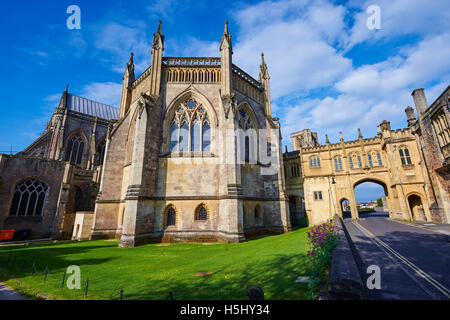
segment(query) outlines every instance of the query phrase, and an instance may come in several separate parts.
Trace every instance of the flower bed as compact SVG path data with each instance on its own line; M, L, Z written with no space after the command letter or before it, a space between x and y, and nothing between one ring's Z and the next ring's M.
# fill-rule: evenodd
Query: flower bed
M312 265L310 277L309 287L312 299L318 299L321 292L321 288L327 288L327 282L329 269L331 262L333 248L337 245L337 232L336 228L333 224L333 222L328 220L329 221L311 228L307 234L311 248L307 254L312 258Z

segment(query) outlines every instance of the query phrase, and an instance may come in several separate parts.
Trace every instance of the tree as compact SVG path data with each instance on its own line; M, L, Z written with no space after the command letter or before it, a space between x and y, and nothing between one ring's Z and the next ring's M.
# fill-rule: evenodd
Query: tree
M377 199L377 207L383 207L383 203L381 198Z

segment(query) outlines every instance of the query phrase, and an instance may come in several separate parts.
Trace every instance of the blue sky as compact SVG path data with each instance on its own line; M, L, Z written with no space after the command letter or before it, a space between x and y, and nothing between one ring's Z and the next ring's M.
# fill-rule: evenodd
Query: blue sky
M260 61L260 53L264 51L270 74L274 116L280 116L284 141L290 148L289 133L306 128L319 132L319 140L323 143L326 132L332 142L337 140L342 129L345 139L356 139L358 126L365 137L376 135L376 124L387 118L395 129L406 126L404 107L414 104L410 95L414 88L425 88L428 102L432 102L450 83L450 0L433 0L327 1L323 0L239 1L177 1L173 0L139 1L2 1L0 5L0 30L3 42L0 59L4 76L0 79L2 116L0 120L0 151L21 150L39 136L58 102L60 94L68 83L70 92L105 103L118 106L120 97L121 77L130 52L134 51L137 76L150 64L150 50L152 35L156 30L159 18L163 20L162 30L165 37L165 56L219 56L219 43L224 21L228 20L234 48L233 62L256 78ZM81 9L81 30L70 30L66 28L67 6L77 4ZM369 30L365 24L369 16L365 10L372 4L379 5L381 12L381 30Z

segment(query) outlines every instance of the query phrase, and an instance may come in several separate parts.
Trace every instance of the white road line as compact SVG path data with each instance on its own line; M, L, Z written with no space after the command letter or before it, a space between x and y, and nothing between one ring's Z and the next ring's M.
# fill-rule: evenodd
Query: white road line
M441 292L445 296L450 299L450 291L443 285L433 278L428 274L406 258L396 251L391 247L381 240L368 230L355 221L354 225L362 232L373 242L389 257L394 261L394 256L415 271L415 273L430 284ZM429 295L434 299L437 299L437 297L427 289L407 270L400 265L401 269L413 280ZM387 253L388 250L391 254Z

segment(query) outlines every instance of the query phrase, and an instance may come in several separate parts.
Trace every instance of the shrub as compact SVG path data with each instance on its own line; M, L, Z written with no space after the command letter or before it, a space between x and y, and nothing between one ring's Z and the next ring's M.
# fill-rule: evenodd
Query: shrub
M303 218L299 218L298 221L298 226L302 228L306 228L308 225L308 219L305 217L301 217Z
M309 287L312 299L317 299L319 295L321 287L327 283L327 276L329 267L330 267L333 249L337 243L337 233L332 221L327 221L327 222L311 228L308 233L309 243L312 247L308 252L308 256L310 256L312 260L312 264Z

